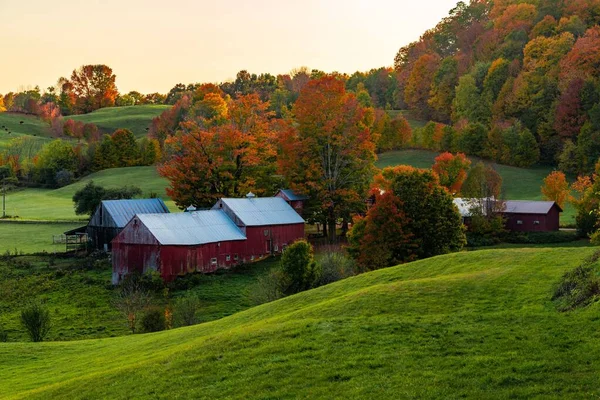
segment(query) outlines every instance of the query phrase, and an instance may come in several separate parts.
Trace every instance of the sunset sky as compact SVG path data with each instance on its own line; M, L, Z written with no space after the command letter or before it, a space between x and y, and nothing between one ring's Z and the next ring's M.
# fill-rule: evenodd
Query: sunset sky
M60 76L69 76L73 69L84 64L108 64L117 76L117 86L122 93L135 90L145 93L166 92L178 82L219 82L234 79L237 72L244 69L254 73L269 72L273 74L286 73L296 67L305 66L330 72L337 71L350 73L393 64L393 58L400 47L416 39L427 29L432 27L453 8L458 0L320 0L289 1L261 0L248 1L160 0L39 0L17 1L0 0L0 14L2 22L0 93L18 90L23 87L38 85L42 88L54 85Z

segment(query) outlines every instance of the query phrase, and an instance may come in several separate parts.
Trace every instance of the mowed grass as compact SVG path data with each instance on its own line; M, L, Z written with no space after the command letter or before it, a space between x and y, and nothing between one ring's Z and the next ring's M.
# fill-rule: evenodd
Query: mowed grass
M22 253L27 254L44 252L53 253L60 253L66 251L66 244L53 244L53 236L60 235L64 232L85 225L85 222L75 223L20 223L8 221L2 221L0 224L0 255L8 251L12 253Z
M170 105L140 105L136 106L116 107L103 108L87 114L70 116L67 118L86 123L94 123L99 129L105 133L111 133L118 129L122 128L131 130L138 138L144 136L148 133L146 129L150 127L152 119L171 107Z
M167 196L165 191L168 181L158 175L155 167L133 167L109 169L92 174L75 183L59 189L27 189L11 192L6 196L6 204L7 214L27 220L41 220L62 221L87 220L87 216L79 216L75 214L72 198L76 191L82 188L91 180L96 184L109 188L121 187L127 185L132 185L140 187L145 197L155 194L164 199L171 210L177 210L176 206Z
M39 149L44 144L50 141L51 131L49 125L44 122L37 117L20 114L4 112L0 112L0 150L8 145L11 140L21 136L31 136L39 145ZM7 129L11 132L10 134L5 130ZM23 124L19 123L23 120Z
M242 312L220 320L191 327L153 334L74 342L48 343L0 343L0 393L7 398L42 398L65 399L102 398L120 399L143 398L390 398L591 398L599 396L598 373L600 366L600 321L598 304L569 313L559 313L550 299L555 286L564 272L573 268L593 252L587 249L539 249L491 250L448 255L365 274Z
M543 184L543 180L553 169L549 167L520 168L493 163L491 163L496 170L503 178L503 185L504 197L508 200L544 200L541 190ZM404 164L414 166L420 168L431 168L438 153L424 150L406 150L391 152L380 154L376 166L382 168ZM568 224L574 224L576 212L571 204L567 204L564 211L561 216L561 222L563 225ZM474 163L480 160L474 157L469 157ZM484 162L489 163L489 161L483 160Z

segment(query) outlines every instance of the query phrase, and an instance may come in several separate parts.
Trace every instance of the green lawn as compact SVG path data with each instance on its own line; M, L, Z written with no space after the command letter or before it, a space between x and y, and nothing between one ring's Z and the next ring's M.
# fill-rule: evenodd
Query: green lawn
M78 223L20 223L5 221L0 222L0 255L7 251L27 254L40 252L57 253L64 252L66 248L65 244L53 244L53 236L62 234L63 232L85 225L85 221Z
M92 174L73 184L59 189L25 189L9 193L6 198L6 204L7 214L29 220L85 220L87 216L77 216L74 211L72 197L76 191L83 187L88 181L92 180L97 184L107 187L120 187L126 185L134 185L141 188L145 197L154 194L164 199L171 210L178 210L173 202L169 200L165 192L165 188L168 184L167 180L159 176L155 167L130 167L105 170Z
M544 200L541 191L541 187L543 184L543 180L553 169L549 167L535 167L526 169L491 163L503 179L504 198L512 200ZM438 153L424 150L405 150L401 151L390 152L379 155L379 159L376 164L379 168L383 168L402 164L411 165L420 168L431 168ZM576 213L572 205L566 204L565 211L561 216L561 222L563 225L575 223L575 217ZM469 157L472 161L476 162L479 160L473 157Z
M144 137L147 133L146 128L149 128L152 119L171 107L168 105L140 105L136 106L114 107L100 109L88 114L70 116L67 118L88 123L94 123L102 131L106 133L111 133L118 129L123 128L131 130L137 137Z
M0 343L0 393L7 398L34 398L73 399L96 398L126 399L137 398L378 398L535 398L578 399L599 397L598 372L600 365L600 324L598 304L569 313L559 313L550 299L554 288L562 274L578 265L593 250L576 248L491 250L453 254L365 274L200 325L153 334L72 342L42 343Z

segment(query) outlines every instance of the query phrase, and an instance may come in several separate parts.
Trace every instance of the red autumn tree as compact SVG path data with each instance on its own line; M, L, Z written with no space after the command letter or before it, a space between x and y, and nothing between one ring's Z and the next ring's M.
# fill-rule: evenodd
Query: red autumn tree
M596 77L598 73L598 68L600 64L600 27L596 26L586 31L584 36L578 39L572 47L567 55L560 61L560 77L563 85L568 83L577 78L585 79L589 77Z
M170 185L167 189L168 195L182 208L192 205L199 207L211 206L221 197L240 197L250 191L260 195L272 191L272 181L275 170L275 159L274 132L269 120L271 114L267 111L268 103L261 102L257 95L251 94L229 102L229 119L221 125L204 127L200 121L186 121L180 123L180 132L166 140L165 163L159 167L159 173L170 180Z
M463 184L467 177L467 172L470 166L471 162L464 154L460 153L454 155L446 151L435 158L435 162L432 168L434 172L438 175L441 185L447 188L453 194L459 193Z
M584 86L584 81L580 78L576 78L568 85L566 89L559 98L558 104L556 109L554 127L558 134L564 138L575 138L579 133L586 119L585 113L582 106L581 97L581 93Z
M562 209L569 195L570 191L569 185L566 179L565 174L559 171L552 171L544 180L544 184L541 188L541 192L547 200L555 201Z
M116 77L111 68L105 65L84 65L78 69L74 70L69 81L71 92L76 96L76 107L78 112L87 113L100 108L114 106L118 93L115 83Z
M364 205L375 158L374 150L375 146L371 138L371 133L364 120L366 111L358 102L354 94L346 92L344 82L333 76L325 76L307 83L293 107L295 120L280 137L280 149L279 166L281 172L293 189L310 197L314 202L315 210L330 229L328 233L331 241L335 241L335 230L336 222L339 217L348 217L354 211L359 211Z

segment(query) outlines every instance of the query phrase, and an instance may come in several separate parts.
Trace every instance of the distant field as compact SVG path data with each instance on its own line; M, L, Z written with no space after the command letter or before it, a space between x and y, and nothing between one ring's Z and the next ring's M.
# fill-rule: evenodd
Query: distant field
M243 311L217 321L157 333L80 341L44 343L0 343L0 391L2 397L36 399L219 398L238 399L256 398L275 399L301 398L344 399L445 399L452 398L487 399L585 399L598 397L599 331L599 303L567 313L558 312L550 298L561 276L593 253L593 249L567 248L539 248L463 252L424 260L361 275ZM85 302L92 302L94 292L79 283L86 278L78 273L61 278L71 282L75 291L67 310L63 310L50 284L40 280L40 285L50 286L45 295L55 316L71 313L75 333L98 325L96 312L87 318ZM100 297L92 304L102 308L106 297Z
M11 139L22 136L29 136L34 137L37 142L39 142L39 147L51 140L51 133L49 125L42 121L37 117L20 114L2 112L4 113L0 113L0 150L8 144ZM11 132L10 134L6 131L6 127ZM23 120L23 124L19 123Z
M138 137L144 137L147 133L146 128L149 128L152 119L171 107L168 105L141 105L137 106L113 107L100 109L88 114L70 116L67 118L88 123L93 123L99 127L104 133L111 133L116 130L122 128L129 129Z
M7 194L6 208L9 215L24 219L41 220L85 220L87 216L77 216L74 212L72 197L76 191L83 187L88 181L92 180L97 184L107 187L120 187L126 185L134 185L141 188L145 197L153 193L164 199L169 207L173 210L177 209L173 202L169 200L165 192L165 188L168 184L167 180L159 176L155 167L129 167L105 170L89 175L77 183L58 189L26 189Z
M544 200L540 190L543 184L543 180L553 169L549 167L535 167L527 169L514 167L493 163L494 167L503 178L503 186L506 199L519 200ZM431 168L438 153L424 150L407 150L384 153L380 155L376 165L381 168L403 164L410 165L420 168ZM575 211L571 205L567 204L565 208L565 212L561 215L561 221L562 225L575 223ZM473 161L477 161L475 157L470 157Z
M65 244L53 244L53 235L60 235L64 232L81 226L86 224L84 222L78 223L26 223L0 222L0 255L7 251L27 254L41 252L56 253L60 253L66 250Z
M415 118L411 111L407 110L387 110L388 114L392 117L394 117L400 114L406 118L410 125L413 129L418 128L420 128L426 125L428 121L421 120L417 118Z

